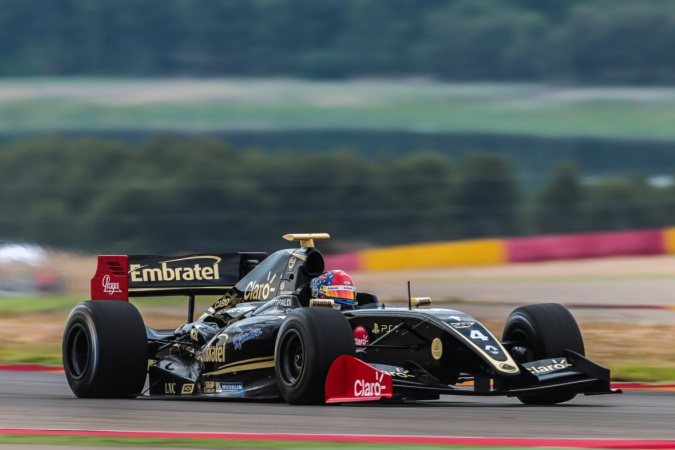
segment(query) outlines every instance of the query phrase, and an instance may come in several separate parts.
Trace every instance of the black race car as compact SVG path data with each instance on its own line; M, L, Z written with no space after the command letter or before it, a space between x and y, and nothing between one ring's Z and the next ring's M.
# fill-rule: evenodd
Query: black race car
M384 307L374 294L358 292L356 309L338 312L331 300L310 298L309 282L324 271L324 258L314 245L314 240L327 239L327 234L291 234L283 238L300 242L300 248L281 250L269 255L262 253L196 254L177 257L147 256L99 256L97 272L91 281L92 300L79 303L69 315L63 339L63 363L68 382L76 397L125 398L140 396L197 396L230 399L282 399L291 404L337 403L373 400L429 400L443 395L514 396L525 404L554 404L569 401L578 394L611 394L609 371L584 357L584 344L578 325L568 310L559 304L536 304L518 308L507 318L501 343L472 316L455 310L431 308L429 298L409 298L408 308ZM137 309L127 300L131 296L185 295L189 302L187 323L175 330L160 330L147 327ZM195 295L219 295L219 300L198 319L193 319Z

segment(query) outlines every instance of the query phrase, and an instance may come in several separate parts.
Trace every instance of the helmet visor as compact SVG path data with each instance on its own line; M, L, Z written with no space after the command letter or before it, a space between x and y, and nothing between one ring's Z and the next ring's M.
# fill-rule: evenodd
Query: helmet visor
M330 297L334 298L338 298L348 300L355 300L356 295L356 291L355 287L351 286L324 286L325 294Z

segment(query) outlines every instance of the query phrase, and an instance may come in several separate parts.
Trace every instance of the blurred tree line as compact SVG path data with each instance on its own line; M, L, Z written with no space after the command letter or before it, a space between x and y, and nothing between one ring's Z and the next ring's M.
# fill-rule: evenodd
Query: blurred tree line
M666 84L675 82L675 71L670 50L675 47L675 0L508 0L241 0L213 1L183 0L58 0L0 0L0 77L77 75L106 76L282 76L329 79L376 76L427 76L443 80L546 81L580 83Z
M588 181L575 163L561 161L541 188L525 196L507 159L495 153L473 152L456 161L434 152L369 160L350 150L327 152L263 152L258 150L234 148L223 140L207 137L180 139L170 136L159 136L135 145L116 140L48 138L11 143L0 148L0 238L27 241L59 248L78 249L97 253L116 252L120 253L267 250L279 248L281 235L290 232L326 231L334 235L331 251L347 251L371 245L537 234L619 230L665 226L675 224L675 187L656 186L643 176L605 176Z

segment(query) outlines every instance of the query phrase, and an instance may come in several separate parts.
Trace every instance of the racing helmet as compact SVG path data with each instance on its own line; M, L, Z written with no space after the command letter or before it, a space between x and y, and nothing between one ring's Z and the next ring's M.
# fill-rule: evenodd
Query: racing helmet
M356 288L352 279L347 273L341 270L329 270L312 280L310 284L312 298L325 299L330 299L334 301L336 308L341 310L353 308L357 305L356 298Z

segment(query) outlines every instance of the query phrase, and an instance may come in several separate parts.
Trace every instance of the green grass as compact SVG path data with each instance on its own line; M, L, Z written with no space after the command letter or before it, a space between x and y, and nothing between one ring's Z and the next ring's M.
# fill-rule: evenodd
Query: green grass
M4 345L0 350L0 364L33 364L51 366L62 366L61 343L59 340L58 342L49 342L41 344L23 345L18 346Z
M365 130L513 134L549 137L589 137L614 139L675 140L675 89L632 88L630 95L620 90L599 88L568 90L541 85L477 84L420 84L401 82L360 82L326 83L285 80L240 80L194 81L177 88L165 80L118 80L38 79L29 81L13 80L0 82L0 131L9 133L82 129L93 131L124 129L187 130L208 130L213 131L255 129L318 130ZM22 97L3 100L3 92L10 92L17 87L43 89ZM190 94L190 89L201 86L214 90L211 98ZM177 100L170 96L172 89L187 93L186 99ZM162 90L154 98L144 95L155 89ZM125 89L123 96L114 95L115 89Z
M46 296L42 297L22 296L20 297L0 297L0 313L9 314L43 313L58 312L67 312L80 302L87 299L81 297L71 296ZM188 303L186 297L163 297L159 298L135 298L130 301L141 310L152 308L152 309L166 307L180 307L184 306L186 311ZM195 315L200 314L215 302L215 298L203 298L197 298L195 305Z
M21 314L43 312L63 312L71 309L83 299L73 296L44 297L20 296L18 297L0 297L0 313Z
M640 381L651 382L665 380L675 380L675 368L671 367L659 367L636 365L619 365L611 367L612 381L620 381L629 382Z

